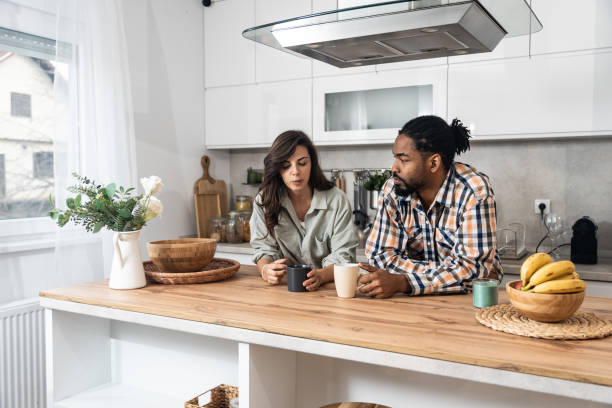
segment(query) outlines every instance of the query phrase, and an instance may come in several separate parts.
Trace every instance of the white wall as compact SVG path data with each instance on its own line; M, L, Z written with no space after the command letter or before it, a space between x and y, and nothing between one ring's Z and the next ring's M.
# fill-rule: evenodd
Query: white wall
M205 153L211 157L210 171L213 176L229 182L229 154L223 151L205 152L204 147L204 66L203 7L200 1L186 0L167 1L159 0L134 0L121 3L124 13L134 105L139 177L155 174L162 178L166 188L158 195L165 207L162 219L153 219L141 234L141 246L144 258L148 258L146 251L146 241L167 239L196 234L193 198L193 185L201 175L200 157Z

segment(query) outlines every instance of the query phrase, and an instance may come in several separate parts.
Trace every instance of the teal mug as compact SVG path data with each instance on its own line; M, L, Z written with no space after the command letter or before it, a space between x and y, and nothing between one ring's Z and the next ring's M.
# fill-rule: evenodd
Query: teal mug
M473 306L479 308L489 307L490 306L497 305L498 301L498 281L495 279L476 279L472 282L473 292Z

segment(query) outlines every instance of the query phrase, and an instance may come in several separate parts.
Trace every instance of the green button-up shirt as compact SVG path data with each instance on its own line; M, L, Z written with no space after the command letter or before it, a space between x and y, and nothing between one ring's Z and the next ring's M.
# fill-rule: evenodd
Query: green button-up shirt
M319 268L334 264L355 262L358 243L357 235L352 220L352 212L348 199L344 193L335 187L329 190L321 191L315 189L309 210L305 216L304 222L305 226L302 226L289 197L285 191L281 199L281 211L279 215L278 223L274 228L274 238L268 232L265 225L264 210L257 204L262 202L259 194L256 198L256 203L250 220L251 236L250 244L254 250L254 263L263 257L273 260L285 258L288 265L297 264L310 264L315 268Z

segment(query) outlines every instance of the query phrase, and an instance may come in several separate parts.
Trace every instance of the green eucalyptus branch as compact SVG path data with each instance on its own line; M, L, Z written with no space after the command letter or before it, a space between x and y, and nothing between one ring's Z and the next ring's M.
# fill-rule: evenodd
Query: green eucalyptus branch
M88 232L98 233L104 227L113 231L134 231L139 230L152 218L160 213L163 208L157 199L158 206L155 212L147 213L153 192L151 185L158 192L163 185L160 179L154 176L150 178L141 180L148 190L145 195L133 195L135 188L117 187L114 182L105 186L97 184L94 180L72 173L77 182L67 190L77 195L66 200L66 210L61 210L56 207L52 195L49 196L50 206L49 216L56 221L61 228L71 221L76 225L83 225Z

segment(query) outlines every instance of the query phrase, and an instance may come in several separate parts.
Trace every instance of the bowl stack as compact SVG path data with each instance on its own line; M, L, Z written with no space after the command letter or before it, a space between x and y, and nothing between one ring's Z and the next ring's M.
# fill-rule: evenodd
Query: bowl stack
M183 239L176 239L157 241L147 243L147 250L152 261L159 270L163 272L196 272L207 266L213 259L216 250L217 240L206 238L185 238Z

